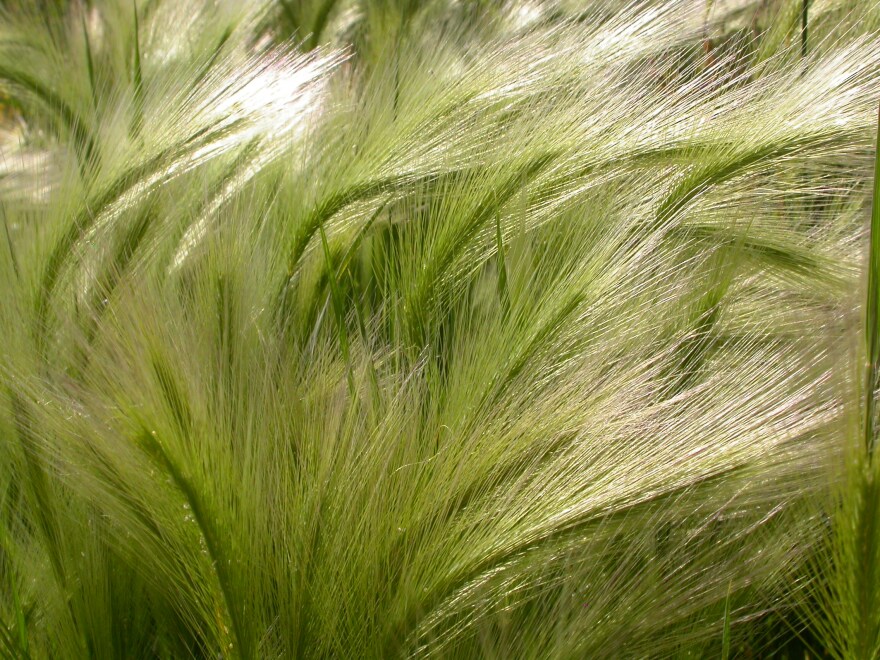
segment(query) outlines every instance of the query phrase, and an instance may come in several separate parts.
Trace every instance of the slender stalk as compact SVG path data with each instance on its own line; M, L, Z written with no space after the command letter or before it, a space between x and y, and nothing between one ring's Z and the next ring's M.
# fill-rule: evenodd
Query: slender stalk
M4 228L13 271L16 279L20 278L19 266L11 236L9 229L7 217L4 206L0 203L0 214L2 214Z
M22 606L16 575L13 570L5 570L8 581L9 591L12 601L12 610L15 620L15 633L17 640L13 636L11 626L7 626L0 623L0 630L4 632L3 641L11 656L25 660L30 659L27 623L27 617ZM0 551L10 559L15 555L11 538L4 521L0 517ZM5 501L0 504L0 508L5 508Z
M82 29L85 47L87 69L89 77L93 107L97 109L98 96L98 92L95 75L94 60L89 35L84 18L82 21Z
M801 54L804 59L807 55L808 45L808 16L809 0L802 0L801 25Z
M498 254L497 261L498 274L497 289L499 299L505 316L509 315L510 305L510 298L509 289L505 259L503 239L500 222L500 215L496 212L496 246Z
M863 426L865 447L870 461L873 455L875 440L875 414L876 402L874 394L876 389L878 368L880 370L880 327L878 327L878 282L880 282L880 114L878 114L878 129L877 150L875 156L875 167L869 248L868 267L868 277L865 326L866 356L867 360L865 379L865 400Z
M332 10L337 0L325 0L319 8L319 9L312 26L312 31L306 47L309 51L315 48L320 44L321 37L329 19Z
M331 300L337 327L339 343L343 359L346 364L349 391L353 399L357 393L353 375L353 366L350 358L349 343L342 294L339 288L335 270L326 235L323 225L319 225L319 229L323 252L325 258L327 275L330 288Z
M135 106L132 127L132 131L135 136L140 135L143 122L144 100L143 78L141 58L140 32L139 25L137 3L133 1L134 36L133 49L133 73Z
M727 598L725 599L725 603L723 623L722 650L722 660L728 660L730 657L730 625L731 615L730 608L731 584L728 588Z

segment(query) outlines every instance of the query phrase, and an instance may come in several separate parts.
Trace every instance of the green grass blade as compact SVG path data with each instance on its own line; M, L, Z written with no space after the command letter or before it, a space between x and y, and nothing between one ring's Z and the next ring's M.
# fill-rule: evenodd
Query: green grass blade
M73 138L73 145L79 157L80 170L84 177L88 168L96 164L99 153L95 142L88 129L86 124L62 97L37 79L23 71L17 70L0 61L0 79L5 79L38 98L47 109L56 116L63 127L70 132Z
M82 30L85 48L87 68L91 91L91 95L93 107L97 109L98 101L98 91L96 79L95 69L90 37L87 29L84 16L82 22Z
M310 50L315 48L320 44L323 33L337 0L323 0L314 19L311 30L311 35L307 43L306 49Z
M808 50L808 12L810 0L802 0L801 25L801 57L806 58Z
M729 660L730 656L730 646L731 636L730 632L731 624L731 613L730 609L731 597L731 587L729 584L727 597L725 601L723 620L722 647L721 660Z
M863 430L865 447L869 457L873 456L876 441L875 420L877 378L880 371L880 319L878 319L878 296L880 296L880 119L878 119L877 148L875 155L872 211L871 216L868 264L868 276L865 321L865 344L867 361L865 378Z
M496 231L495 236L496 242L498 275L497 284L497 291L503 314L508 316L510 308L510 295L504 249L503 238L501 230L500 215L496 213Z
M139 136L141 132L143 124L144 100L144 87L141 55L140 32L137 3L136 0L132 0L133 20L133 41L132 45L133 57L134 112L132 123L132 132L134 136Z
M2 214L3 222L7 245L14 276L18 279L20 278L20 271L15 249L9 228L8 220L5 206L0 202L0 214Z
M332 306L337 329L337 335L343 360L346 365L349 391L353 399L356 397L356 389L350 353L348 333L344 309L344 303L337 278L336 271L324 229L322 224L319 229L323 253L325 259L326 273L329 283Z

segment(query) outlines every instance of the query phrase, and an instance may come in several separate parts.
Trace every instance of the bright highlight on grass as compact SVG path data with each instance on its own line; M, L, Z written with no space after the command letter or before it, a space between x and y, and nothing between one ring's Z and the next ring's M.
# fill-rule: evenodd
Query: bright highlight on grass
M880 465L876 453L880 208L876 173L880 84L880 4L851 0L500 0L138 0L0 0L0 606L0 653L13 657L335 657L550 658L643 657L880 657Z

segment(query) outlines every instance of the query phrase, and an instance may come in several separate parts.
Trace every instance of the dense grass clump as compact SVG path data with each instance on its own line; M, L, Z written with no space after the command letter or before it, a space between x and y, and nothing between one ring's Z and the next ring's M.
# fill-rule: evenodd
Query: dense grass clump
M784 648L842 658L880 658L880 481L874 399L880 368L880 207L872 213L880 75L880 7L854 1L346 0L0 0L0 567L0 648L14 657L752 657Z

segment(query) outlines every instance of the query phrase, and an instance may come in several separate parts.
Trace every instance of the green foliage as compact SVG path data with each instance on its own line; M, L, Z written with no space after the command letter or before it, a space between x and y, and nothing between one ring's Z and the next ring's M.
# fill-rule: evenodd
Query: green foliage
M863 233L872 191L880 65L877 8L843 0L611 2L596 0L525 2L110 0L33 4L0 2L0 89L15 118L0 125L0 203L5 241L0 253L0 648L18 657L735 657L801 638L839 657L877 657L880 606L877 465L863 439L873 437L873 402L876 332L876 247L871 249L868 308L862 312Z

